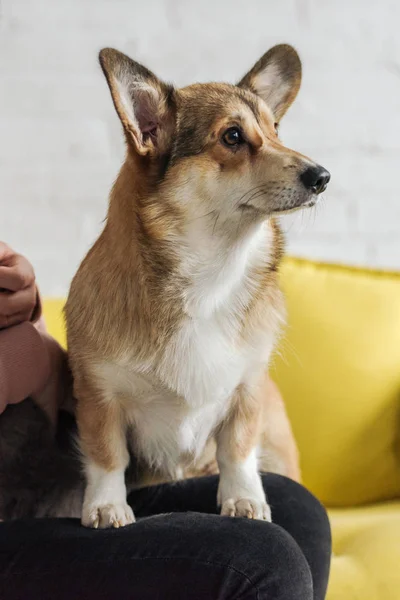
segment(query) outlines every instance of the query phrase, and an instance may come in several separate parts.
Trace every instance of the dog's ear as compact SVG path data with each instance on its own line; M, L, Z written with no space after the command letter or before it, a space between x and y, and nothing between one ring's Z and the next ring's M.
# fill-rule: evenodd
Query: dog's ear
M175 125L175 92L173 87L161 81L148 69L116 50L109 48L104 48L99 55L99 61L109 86L114 104L127 136L128 140L138 154L155 156L164 154L168 148Z
M243 78L237 86L247 88L262 98L272 111L278 123L294 100L300 87L301 81L301 61L295 49L291 46L282 44L273 47L265 54L261 58Z

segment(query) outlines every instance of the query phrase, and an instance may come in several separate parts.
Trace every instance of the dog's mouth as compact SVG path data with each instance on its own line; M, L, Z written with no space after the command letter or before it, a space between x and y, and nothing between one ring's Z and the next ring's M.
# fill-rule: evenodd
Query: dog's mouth
M313 207L317 204L318 204L321 199L321 196L319 195L314 194L311 198L298 208L306 207L304 208L309 208Z
M286 214L307 208L313 208L321 199L321 194L326 188L315 191L308 190L297 186L287 188L278 195L266 195L266 199L257 198L258 202L250 201L242 203L238 207L240 211L263 215L276 214Z
M274 208L272 212L276 214L289 214L307 208L311 208L317 205L321 201L321 196L318 194L307 195L307 198L302 198L300 193L299 198L294 202L287 203L286 205Z
M300 209L313 207L317 204L321 197L321 194L326 191L330 178L330 173L324 168L319 165L310 166L300 174L300 179L303 185L302 184L302 189L295 191L292 189L287 192L290 199L288 205L281 210L279 208L277 212L289 212Z

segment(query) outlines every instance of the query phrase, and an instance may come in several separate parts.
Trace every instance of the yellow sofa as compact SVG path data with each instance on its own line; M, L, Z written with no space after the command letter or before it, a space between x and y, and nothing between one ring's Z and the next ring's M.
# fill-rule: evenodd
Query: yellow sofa
M327 600L400 600L400 274L379 272L326 265L295 259L287 259L282 270L282 285L287 297L288 325L273 366L273 374L284 396L300 449L304 482L328 508L333 530L333 561ZM65 340L61 311L62 300L48 300L43 307L50 331L64 344Z

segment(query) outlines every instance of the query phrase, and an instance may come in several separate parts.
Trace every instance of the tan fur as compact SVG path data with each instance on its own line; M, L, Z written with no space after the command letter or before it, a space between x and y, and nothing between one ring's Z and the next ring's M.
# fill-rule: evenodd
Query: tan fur
M259 437L261 428L261 416L262 406L258 398L254 395L241 384L237 390L232 400L231 410L229 416L223 424L220 432L217 432L217 439L222 431L227 435L227 453L234 462L240 462L246 459Z
M177 301L174 292L179 283L174 256L165 244L155 248L155 243L166 236L173 227L179 227L179 215L174 215L167 202L153 209L151 204L140 198L141 173L133 166L129 156L111 192L109 213L105 229L84 260L72 283L66 309L68 328L68 343L72 368L76 368L76 363L84 361L89 353L100 359L120 354L127 346L133 345L143 359L149 358L159 348L163 346L181 317L181 307ZM127 314L133 316L128 320L119 317Z
M75 393L79 399L76 416L80 426L80 441L82 449L86 455L93 458L99 466L110 472L121 464L126 468L127 456L125 438L125 427L120 404L116 403L105 403L101 394L93 386L91 382L81 382L77 381L75 385Z
M296 96L301 78L300 62L293 48L280 46L266 54L237 87L226 84L196 84L178 91L158 80L151 72L112 49L103 50L99 58L127 139L127 157L111 193L105 229L84 260L73 280L66 308L68 343L78 405L78 425L92 493L103 477L115 477L119 498L114 507L110 502L110 484L102 488L103 508L86 499L83 522L92 526L126 525L133 517L122 501L121 474L127 465L126 433L132 431L132 442L145 466L147 451L141 438L142 425L148 427L149 404L154 395L154 419L159 415L158 436L165 410L172 411L177 424L164 425L170 436L187 422L188 436L178 460L167 454L158 466L143 471L143 482L170 479L172 460L178 474L182 467L186 476L215 471L215 447L221 476L219 496L223 514L271 518L255 467L257 446L261 446L261 466L300 479L297 450L283 403L276 388L266 377L269 355L284 319L283 299L278 286L277 273L283 250L282 236L274 214L309 204L310 195L300 182L300 173L314 162L283 146L277 136L276 124ZM202 327L211 327L213 322L220 340L229 339L234 357L253 356L242 379L227 402L214 410L221 410L200 454L190 447L190 435L201 435L202 428L194 405L197 390L189 387L194 376L184 361L200 360L189 336L198 336L201 344ZM236 277L235 265L228 262L236 251L238 261L249 254L238 291L228 277ZM234 150L223 141L226 130L239 127L246 139ZM226 288L218 280L225 271L233 292L219 305ZM213 371L206 354L198 369ZM174 360L187 342L189 355ZM158 461L152 449L149 433L149 460ZM240 497L251 486L255 497ZM212 410L212 404L205 403L204 410ZM232 309L231 318L223 312ZM209 285L220 291L209 292ZM159 400L162 389L166 400Z
M260 466L263 471L281 472L297 482L301 482L301 473L298 449L282 397L277 386L270 378L266 378L265 384L263 387L263 416L262 418L264 426L261 436L261 445L266 454L260 456Z
M259 435L259 443L262 447L260 458L260 470L266 472L274 472L283 474L297 482L301 482L301 473L298 449L286 411L283 399L276 384L266 375L265 380L260 387L260 397L256 399L257 406L256 408L257 420L260 413L259 424L255 429ZM219 469L215 454L216 448L214 440L210 440L201 457L194 467L186 470L186 476L192 477L217 474ZM237 450L240 454L244 447L245 434L252 425L252 420L240 419L239 439L235 438L238 443ZM251 444L254 445L255 435L252 430Z

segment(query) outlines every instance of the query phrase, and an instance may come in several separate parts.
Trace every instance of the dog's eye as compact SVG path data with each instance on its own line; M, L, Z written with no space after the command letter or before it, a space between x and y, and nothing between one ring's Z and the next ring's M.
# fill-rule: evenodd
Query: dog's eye
M279 135L279 123L274 123L274 126L276 135Z
M244 139L242 133L238 127L230 127L223 133L222 137L222 141L227 145L231 147L240 145L240 144L244 143Z

